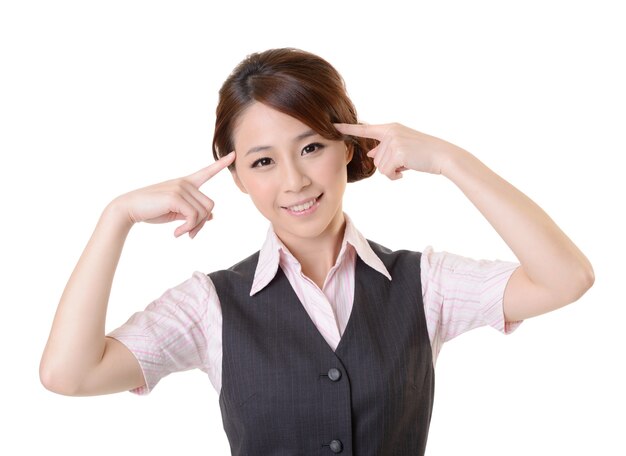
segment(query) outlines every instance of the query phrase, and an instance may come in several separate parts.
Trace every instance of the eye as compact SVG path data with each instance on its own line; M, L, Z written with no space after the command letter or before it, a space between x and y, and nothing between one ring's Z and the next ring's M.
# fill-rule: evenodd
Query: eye
M268 157L263 157L253 162L251 166L252 168L263 167L268 165L271 164L271 159Z
M325 146L319 143L313 143L308 145L303 148L302 152L308 154L316 151L323 148Z

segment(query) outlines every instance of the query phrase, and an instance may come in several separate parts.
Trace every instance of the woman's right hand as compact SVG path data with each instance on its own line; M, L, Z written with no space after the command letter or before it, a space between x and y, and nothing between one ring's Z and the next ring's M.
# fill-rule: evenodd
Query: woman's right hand
M220 171L233 163L236 155L234 151L212 164L194 173L187 176L170 180L132 191L119 196L114 200L117 206L127 213L131 223L145 222L150 223L165 223L177 220L186 220L185 224L179 226L173 234L177 237L189 231L189 237L194 238L207 221L212 218L211 212L215 203L198 189L201 186Z

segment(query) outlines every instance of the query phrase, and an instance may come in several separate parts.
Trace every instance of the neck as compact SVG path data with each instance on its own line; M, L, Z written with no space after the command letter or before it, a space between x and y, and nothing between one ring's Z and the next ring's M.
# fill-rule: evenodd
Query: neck
M293 239L280 237L281 240L301 265L303 273L314 281L322 289L324 281L329 271L335 263L340 250L344 235L346 222L343 212L339 210L337 216L333 218L328 227L318 236L314 238L303 238Z

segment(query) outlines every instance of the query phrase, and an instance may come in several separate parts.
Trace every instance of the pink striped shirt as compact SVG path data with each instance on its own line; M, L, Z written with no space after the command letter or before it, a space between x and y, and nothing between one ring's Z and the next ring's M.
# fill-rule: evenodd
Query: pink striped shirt
M162 378L174 372L198 368L205 372L219 395L221 387L222 347L222 322L221 305L212 281L205 273L196 270L189 279L170 289L147 306L145 310L133 314L126 323L108 334L126 345L138 360L147 384L130 392L147 395ZM443 343L471 329L488 325L506 334L513 332L522 322L505 323L502 305L504 290L509 278L520 263L500 261L475 260L445 252L436 252L428 245L421 255L420 269L424 306L434 365ZM335 264L328 273L322 289L302 273L300 264L276 235L270 225L259 258L250 294L251 296L265 287L272 279L280 266L313 322L330 347L336 348L347 324L353 305L356 254L368 265L391 280L390 274L345 212L346 224L343 242Z

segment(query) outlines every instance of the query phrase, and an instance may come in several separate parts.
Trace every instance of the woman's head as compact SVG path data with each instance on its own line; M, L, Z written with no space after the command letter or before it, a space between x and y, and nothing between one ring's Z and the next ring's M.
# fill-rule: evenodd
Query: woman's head
M313 54L292 48L270 50L250 55L236 67L220 89L213 143L213 155L216 160L234 150L234 134L240 117L247 108L257 102L297 119L325 138L333 140L344 140L344 136L334 128L333 123L357 123L357 115L353 104L347 95L342 77L327 61ZM352 154L352 159L347 166L347 182L353 182L371 176L375 170L374 161L365 154L377 144L375 140L364 138L350 138L345 141Z

